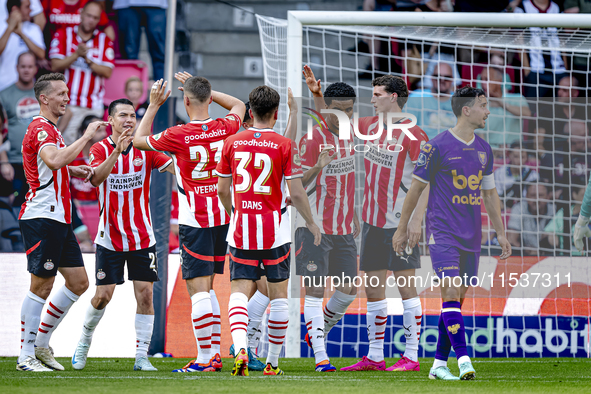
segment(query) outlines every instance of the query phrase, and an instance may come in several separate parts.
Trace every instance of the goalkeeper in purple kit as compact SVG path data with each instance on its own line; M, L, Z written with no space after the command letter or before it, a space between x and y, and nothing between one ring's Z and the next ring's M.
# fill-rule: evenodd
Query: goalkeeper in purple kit
M475 378L475 371L468 355L461 306L473 278L477 276L481 247L481 203L484 203L502 249L501 260L511 256L511 247L506 237L501 217L501 208L493 177L493 156L491 146L473 132L484 127L489 113L484 90L466 87L456 91L452 98L452 109L458 120L456 126L438 135L423 146L414 171L412 185L403 206L399 227L393 237L392 242L395 251L402 254L408 243L407 226L419 198L426 186L430 185L429 200L426 217L427 235L433 269L441 281L442 310L439 320L439 333L435 361L429 375L430 379L453 380L470 380ZM452 345L456 353L461 377L454 376L447 367L447 361ZM454 281L455 276L462 279Z

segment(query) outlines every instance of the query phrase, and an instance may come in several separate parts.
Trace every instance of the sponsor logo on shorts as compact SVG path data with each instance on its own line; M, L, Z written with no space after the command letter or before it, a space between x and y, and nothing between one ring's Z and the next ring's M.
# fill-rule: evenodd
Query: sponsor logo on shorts
M102 280L105 279L106 275L105 271L99 270L96 275L98 280Z
M51 271L54 267L54 263L50 260L49 260L44 264L44 268L49 271L50 269Z
M144 162L142 158L137 158L133 160L134 167L135 166L141 166L143 163Z
M317 266L317 265L311 262L307 264L307 270L311 272L312 272L316 271L318 267Z

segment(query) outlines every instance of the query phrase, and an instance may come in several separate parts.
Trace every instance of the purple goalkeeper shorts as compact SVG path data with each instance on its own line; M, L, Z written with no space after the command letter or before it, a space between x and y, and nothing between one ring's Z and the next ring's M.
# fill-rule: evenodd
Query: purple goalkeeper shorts
M466 285L470 285L470 279L478 275L480 252L471 252L465 251L455 246L441 245L429 245L430 256L432 261L432 265L435 273L439 278L448 277L454 277L458 276L466 278Z

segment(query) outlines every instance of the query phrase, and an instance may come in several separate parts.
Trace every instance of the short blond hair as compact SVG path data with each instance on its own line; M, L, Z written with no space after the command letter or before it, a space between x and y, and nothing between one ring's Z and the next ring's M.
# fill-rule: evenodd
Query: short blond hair
M141 85L141 89L143 92L143 84L142 80L138 77L137 76L133 76L129 78L128 78L125 83L125 92L128 90L129 86L129 84L135 82L139 82Z

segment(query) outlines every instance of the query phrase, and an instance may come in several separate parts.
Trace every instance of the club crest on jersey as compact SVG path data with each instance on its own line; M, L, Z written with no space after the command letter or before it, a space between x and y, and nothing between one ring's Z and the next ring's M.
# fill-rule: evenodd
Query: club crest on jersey
M293 157L293 161L296 165L300 166L301 164L301 160L299 154L295 154Z
M486 165L487 160L487 156L486 152L478 151L478 156L479 160L483 166Z
M41 128L39 128L39 133L38 131L37 137L38 141L44 141L48 136L47 132Z
M307 270L311 272L312 272L316 271L318 267L317 266L317 265L311 262L308 264L307 265Z
M254 138L259 138L263 135L259 132L255 132L257 133L254 133Z
M207 131L208 130L208 126L204 124L204 125L201 126L201 127L203 131Z
M44 264L44 268L49 271L50 269L51 271L54 267L54 263L50 260L49 260Z
M98 280L102 280L105 279L106 275L105 271L99 270L96 275Z
M424 166L426 163L426 155L424 153L420 153L418 158L417 165L418 166Z
M144 162L142 158L137 158L133 160L134 167L135 166L141 166L143 163Z

